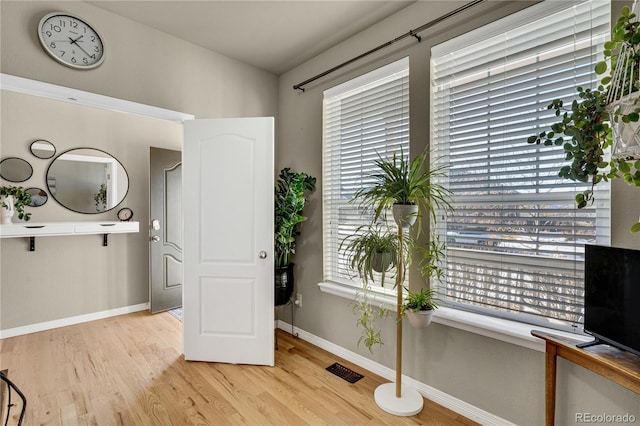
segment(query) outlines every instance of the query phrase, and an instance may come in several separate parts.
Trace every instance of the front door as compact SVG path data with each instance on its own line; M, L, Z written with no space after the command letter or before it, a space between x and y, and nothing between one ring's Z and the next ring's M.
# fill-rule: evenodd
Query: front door
M184 354L187 360L266 365L274 365L274 307L273 240L274 214L273 210L274 118L243 118L239 119L217 119L188 121L184 123L183 170L184 262L184 304L183 308Z
M151 220L150 237L150 312L155 313L164 311L182 306L182 282L183 277L182 264L183 239L182 234L182 163L180 151L150 147L150 216Z

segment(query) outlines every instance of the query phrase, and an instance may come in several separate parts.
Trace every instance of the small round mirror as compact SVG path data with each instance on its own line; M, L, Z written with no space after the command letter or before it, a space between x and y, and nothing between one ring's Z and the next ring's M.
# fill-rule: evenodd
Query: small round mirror
M51 158L55 155L56 149L54 145L50 142L45 140L36 140L31 143L30 148L31 153L36 157L42 159L47 159Z
M1 178L11 182L23 182L29 179L33 173L33 168L26 160L15 157L9 157L0 161L0 176Z
M44 205L48 200L48 196L46 192L40 188L31 187L25 190L31 197L31 202L30 207L38 207Z
M78 213L95 214L111 210L124 200L129 188L129 182L127 172L121 163L108 153L97 149L87 148L70 149L55 157L49 166L46 176L48 190L52 197L63 206Z

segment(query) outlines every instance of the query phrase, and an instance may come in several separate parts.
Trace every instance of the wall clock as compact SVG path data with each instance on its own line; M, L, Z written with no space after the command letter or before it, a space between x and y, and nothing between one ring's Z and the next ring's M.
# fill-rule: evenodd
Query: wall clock
M83 20L70 14L62 12L55 12L45 15L40 21L38 27L38 36L43 49L54 59L64 65L81 70L93 69L101 64L104 59L104 47L102 39L94 28Z

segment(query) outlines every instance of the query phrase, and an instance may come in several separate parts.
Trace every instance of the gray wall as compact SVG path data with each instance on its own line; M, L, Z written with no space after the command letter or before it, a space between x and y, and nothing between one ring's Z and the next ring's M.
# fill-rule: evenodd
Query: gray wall
M98 148L113 154L127 169L131 183L130 191L121 206L131 207L140 225L140 233L109 236L109 247L102 247L101 236L48 237L36 238L36 252L28 252L26 239L2 239L0 243L0 330L148 302L148 168L150 146L180 150L182 143L182 125L2 91L0 101L2 125L0 131L0 157L17 156L27 159L34 167L34 176L20 185L46 188L45 175L49 160L36 159L29 152L29 143L36 139L46 139L55 144L59 153L74 146ZM0 2L0 72L191 114L199 118L277 116L278 80L276 76L126 19L82 1L4 1ZM106 44L106 61L96 70L78 71L58 64L43 51L38 42L36 27L42 15L54 11L65 11L84 17L99 30ZM95 215L83 215L64 209L51 198L44 206L31 209L33 221L116 220L116 210Z
M1 38L0 68L3 73L14 75L187 113L203 118L274 115L277 109L277 77L271 74L119 16L81 1L4 1L0 2ZM50 58L40 46L36 30L38 22L43 15L53 11L65 11L85 18L100 32L105 44L105 59L103 64L95 70L77 71L61 65Z
M36 238L36 252L28 252L26 238L0 239L0 327L5 329L148 302L148 173L149 145L173 149L181 149L182 128L180 124L87 107L2 90L0 102L2 110L2 156L16 156L27 159L34 167L34 175L20 186L47 188L45 176L50 160L37 159L29 153L29 144L34 139L46 139L53 143L59 153L74 147L90 146L109 152L121 162L127 170L130 181L129 191L121 206L129 206L134 212L134 219L140 221L140 233L134 234L110 235L108 247L103 247L101 235ZM54 221L116 220L117 209L105 213L86 215L66 210L51 197L44 206L28 209L32 214L31 222Z
M322 170L322 91L365 72L405 56L410 57L411 145L413 152L420 152L429 142L429 54L431 46L535 2L489 2L476 7L463 17L454 18L423 33L423 41L419 44L413 39L407 40L307 86L305 93L293 90L291 86L427 22L443 8L453 9L452 2L417 2L386 20L368 29L280 77L279 135L276 170L288 166L298 171L305 171L319 178L317 188L304 212L310 218L304 223L295 261L297 291L303 294L303 307L295 311L295 326L391 368L395 368L395 319L382 322L382 335L386 344L376 350L372 357L365 348L356 345L359 334L349 300L320 292L317 283L322 281L322 218L321 214ZM425 330L404 329L404 373L420 381L503 418L522 425L544 425L544 353L434 323ZM575 412L619 414L632 413L640 420L640 396L568 362L559 361L557 424L575 424ZM623 182L615 182L613 195L612 216L614 245L640 248L640 235L631 235L627 230L639 214L640 190L626 187ZM289 309L282 309L282 319L290 322Z

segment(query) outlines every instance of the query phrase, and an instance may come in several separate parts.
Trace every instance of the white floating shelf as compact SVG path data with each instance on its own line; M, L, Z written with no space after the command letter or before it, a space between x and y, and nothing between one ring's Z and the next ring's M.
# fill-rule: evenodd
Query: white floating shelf
M103 234L103 245L107 246L107 235L114 233L135 233L139 232L139 222L101 221L88 221L84 222L26 222L4 225L0 225L0 238L14 238L25 237L30 238L30 251L35 251L35 237L84 235L99 234Z

